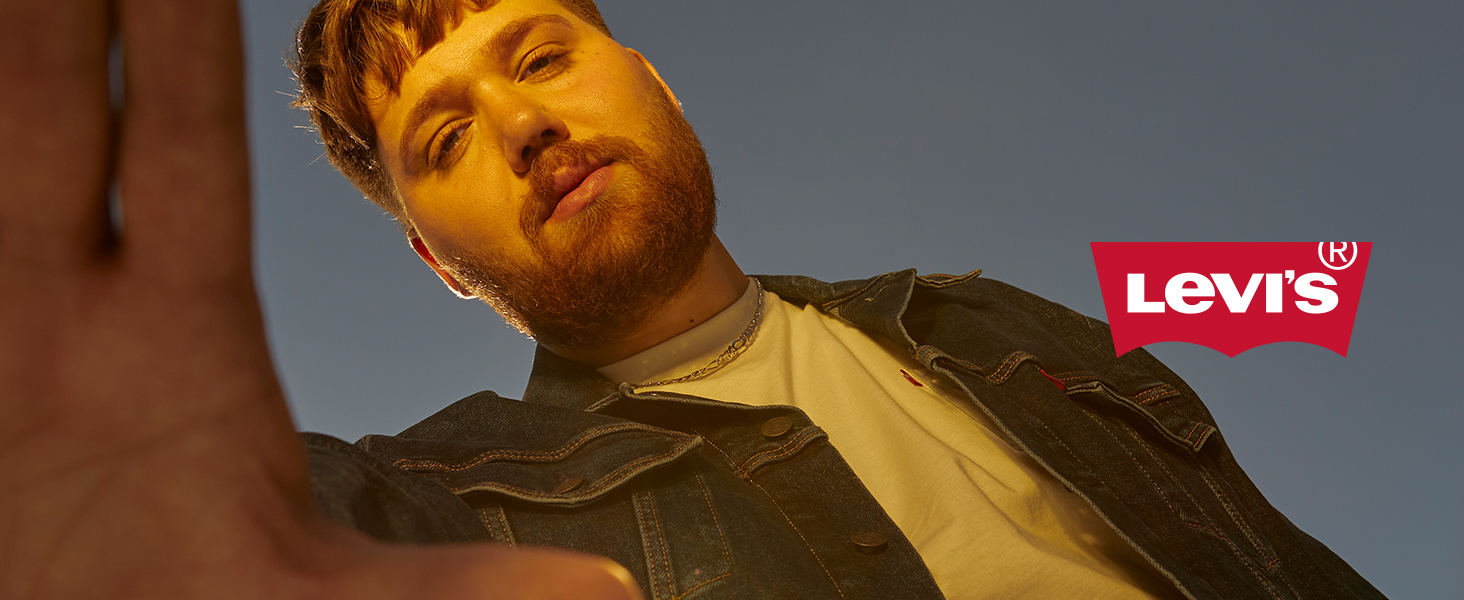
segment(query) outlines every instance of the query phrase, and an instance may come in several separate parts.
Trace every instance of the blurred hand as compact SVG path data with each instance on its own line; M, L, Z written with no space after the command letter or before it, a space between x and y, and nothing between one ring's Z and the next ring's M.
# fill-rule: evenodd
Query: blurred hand
M0 97L0 440L0 598L635 598L639 594L623 569L604 559L551 550L512 550L495 546L415 548L384 545L324 522L311 509L304 456L273 371L252 281L242 76L237 7L225 0L5 0L0 7L0 79L7 89ZM107 56L112 31L120 37L126 60L126 106L114 115L109 103ZM123 225L114 229L109 217L108 189L117 185Z

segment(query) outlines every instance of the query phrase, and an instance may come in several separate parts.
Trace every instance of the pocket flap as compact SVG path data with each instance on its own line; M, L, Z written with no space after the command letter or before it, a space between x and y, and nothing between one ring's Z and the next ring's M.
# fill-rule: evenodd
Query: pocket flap
M464 400L423 422L427 424L449 412L464 413L468 422L477 424L476 430L463 431L464 418L457 420L448 436L439 428L417 426L397 436L367 436L356 444L402 469L437 481L456 494L493 493L543 505L578 506L592 502L644 472L676 461L701 445L701 437L602 415L492 397L473 397Z
M1067 385L1064 391L1070 395L1091 392L1108 400L1125 406L1143 415L1163 432L1167 439L1192 451L1199 451L1203 445L1217 430L1213 423L1208 422L1208 414L1189 408L1192 403L1198 405L1200 401L1186 398L1181 391L1166 383L1158 382L1132 393L1124 393L1098 379L1077 380Z

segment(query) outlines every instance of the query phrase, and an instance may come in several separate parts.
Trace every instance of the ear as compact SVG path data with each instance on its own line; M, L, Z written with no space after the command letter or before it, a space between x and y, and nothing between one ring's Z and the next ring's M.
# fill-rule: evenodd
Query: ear
M677 106L678 110L682 110L683 106L669 86L659 74L657 70L651 62L643 55L634 49L626 48L629 53L643 64L660 85L675 106Z
M448 288L461 298L466 299L471 299L476 297L453 276L443 268L427 247L415 230L409 230L406 235L410 245L416 253L438 276Z

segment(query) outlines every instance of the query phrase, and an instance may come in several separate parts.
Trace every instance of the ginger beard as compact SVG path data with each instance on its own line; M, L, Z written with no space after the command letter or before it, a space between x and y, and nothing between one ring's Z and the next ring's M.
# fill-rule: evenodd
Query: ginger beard
M548 146L534 161L527 176L531 191L521 204L520 229L533 252L531 257L464 255L442 257L441 265L468 289L495 309L511 325L540 342L572 348L614 341L648 320L656 309L688 285L711 241L715 223L715 194L705 153L689 124L665 96L660 96L654 106L650 136L660 147L647 149L624 137L598 137L583 141L567 140ZM596 200L566 222L544 223L556 206L551 176L561 166L607 157L617 164L613 184Z

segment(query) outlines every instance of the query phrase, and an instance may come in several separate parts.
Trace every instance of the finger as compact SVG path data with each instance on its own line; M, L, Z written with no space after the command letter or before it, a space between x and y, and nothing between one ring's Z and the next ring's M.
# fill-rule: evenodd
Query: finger
M481 543L474 544L412 545L378 542L338 525L315 522L308 528L313 534L302 544L284 543L292 569L310 581L318 597L372 600L396 600L412 598L579 600L642 600L643 594L628 570L607 558L561 549Z
M109 45L109 11L105 0L6 0L0 4L0 21L6 29L0 37L0 78L6 89L0 96L0 182L4 182L5 196L0 202L0 257L39 261L48 266L92 255L104 246L109 228L106 200L111 139L107 57Z
M370 560L361 562L336 591L339 597L380 599L429 598L571 600L641 600L643 596L638 586L624 567L606 558L557 549L479 544L435 547L379 546Z
M244 118L243 70L237 5L231 0L118 0L120 26L124 49L126 97L119 182L124 217L123 248L129 264L189 283L201 282L200 277L222 277L229 281L248 276L249 250L248 166Z

